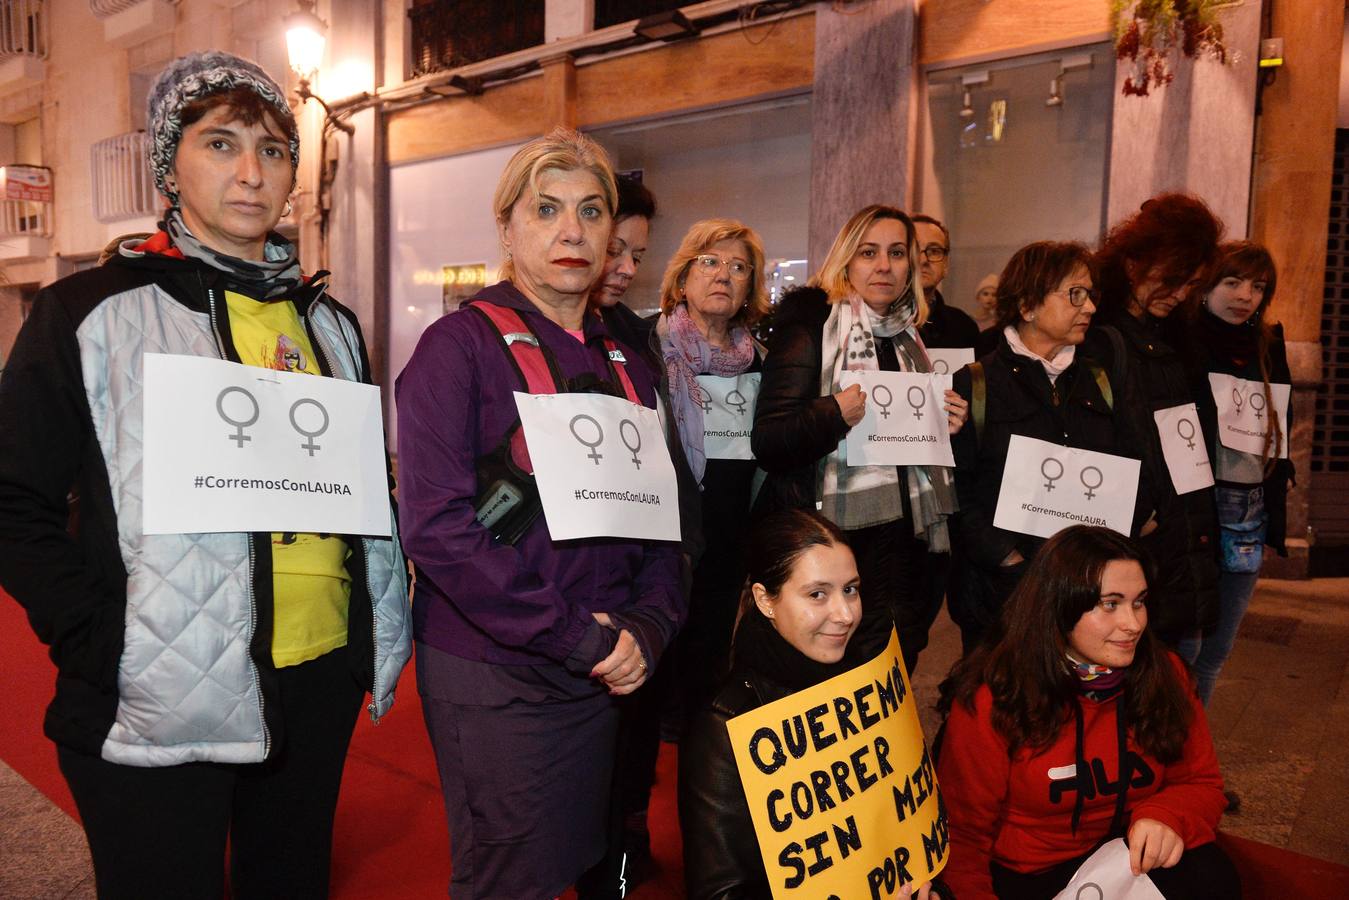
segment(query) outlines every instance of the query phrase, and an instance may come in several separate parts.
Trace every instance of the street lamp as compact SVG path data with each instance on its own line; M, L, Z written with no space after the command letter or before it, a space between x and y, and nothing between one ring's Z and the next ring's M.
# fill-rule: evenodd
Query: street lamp
M326 122L350 135L354 133L353 125L337 120L328 104L311 90L310 83L322 65L326 40L327 24L315 13L315 0L298 0L300 9L286 16L284 23L289 63L299 80L297 95L302 102L313 99L324 108Z

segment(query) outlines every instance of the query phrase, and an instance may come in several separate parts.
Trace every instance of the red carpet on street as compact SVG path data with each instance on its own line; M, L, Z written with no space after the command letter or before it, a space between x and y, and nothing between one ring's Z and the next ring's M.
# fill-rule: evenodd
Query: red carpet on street
M338 900L420 900L445 896L450 873L448 839L432 752L425 733L410 665L392 712L375 725L363 714L357 728L347 763L336 828L332 896ZM33 635L20 606L0 592L0 680L9 704L5 726L0 732L0 758L73 818L77 812L58 769L53 745L42 735L42 717L53 690L54 670L44 648ZM1318 900L1349 897L1349 868L1226 834L1220 839L1241 870L1247 900ZM674 801L675 747L663 744L651 809L651 831L659 871L630 895L635 900L655 900L684 897L680 839Z

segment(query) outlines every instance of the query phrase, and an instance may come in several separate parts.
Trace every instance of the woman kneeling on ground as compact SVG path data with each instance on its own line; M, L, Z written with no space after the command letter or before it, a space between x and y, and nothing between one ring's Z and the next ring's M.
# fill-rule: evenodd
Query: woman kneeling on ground
M937 770L949 811L951 856L943 877L962 900L1052 897L1061 890L1088 856L1109 839L1125 837L1134 874L1147 873L1167 900L1240 897L1240 882L1232 863L1215 842L1215 831L1225 803L1216 755L1204 713L1183 663L1148 630L1148 562L1133 542L1103 527L1074 526L1057 534L1037 553L1009 601L993 638L959 663L942 689L941 709L948 714Z
M688 898L695 900L767 900L772 896L726 726L730 719L820 683L866 661L850 643L861 620L860 580L854 556L838 526L814 513L790 509L767 517L756 527L747 544L748 577L732 647L732 669L710 707L697 714L680 746L679 803ZM938 895L925 884L915 894L922 900ZM898 897L910 897L913 884L903 886Z

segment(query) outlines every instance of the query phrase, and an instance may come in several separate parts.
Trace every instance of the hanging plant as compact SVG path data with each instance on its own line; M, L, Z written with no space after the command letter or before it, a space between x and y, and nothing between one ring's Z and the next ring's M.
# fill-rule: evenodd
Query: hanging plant
M1223 63L1227 62L1227 49L1223 42L1223 29L1217 14L1221 7L1233 5L1233 0L1112 0L1111 15L1117 58L1134 63L1134 72L1123 81L1124 95L1148 96L1151 88L1165 86L1174 79L1175 74L1170 64L1173 54L1178 49L1187 59L1209 56Z

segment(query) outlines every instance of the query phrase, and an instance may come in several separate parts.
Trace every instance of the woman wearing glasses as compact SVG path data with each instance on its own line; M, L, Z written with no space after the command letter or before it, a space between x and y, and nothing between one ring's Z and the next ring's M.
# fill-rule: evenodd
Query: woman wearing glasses
M725 673L738 600L745 576L745 537L756 465L747 452L735 453L735 436L705 433L714 405L743 420L743 428L712 428L716 431L748 431L753 418L751 378L745 377L760 372L763 351L749 331L768 309L762 244L754 229L731 219L710 219L695 223L688 231L662 277L661 313L656 326L675 423L690 470L700 486L703 554L693 572L689 616L679 640L679 682L687 711L702 708Z
M755 515L782 508L817 509L843 529L855 553L865 590L861 620L855 638L859 659L869 659L885 648L892 625L897 626L906 666L912 671L918 653L926 643L925 598L917 588L926 553L948 550L947 518L956 508L951 469L927 466L847 466L844 437L863 417L867 397L857 384L844 388L841 382L849 370L931 372L928 356L917 330L927 318L917 259L916 231L907 215L894 207L874 205L857 212L838 234L811 286L787 294L776 317L753 433L753 450L769 477ZM966 402L948 390L946 410L953 434L964 424L968 410Z
M1183 355L1174 348L1183 346L1171 337L1181 327L1170 314L1189 299L1198 297L1217 258L1222 225L1199 199L1185 195L1168 193L1146 201L1137 213L1112 228L1098 254L1102 295L1101 314L1088 342L1113 358L1117 405L1132 436L1133 455L1142 456L1138 516L1140 541L1158 563L1151 604L1153 630L1192 662L1199 633L1217 623L1218 609L1217 527L1213 487L1177 494L1166 462L1154 413L1195 402Z
M1095 262L1090 251L1080 243L1037 242L1017 250L1001 274L997 288L998 340L994 350L954 375L954 390L972 403L974 424L953 437L960 511L955 517L953 576L949 596L950 613L961 629L965 652L973 649L997 617L1044 538L997 528L993 524L1011 438L1015 435L1106 453L1128 456L1108 394L1110 381L1104 369L1081 348L1096 309Z

